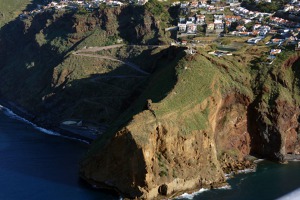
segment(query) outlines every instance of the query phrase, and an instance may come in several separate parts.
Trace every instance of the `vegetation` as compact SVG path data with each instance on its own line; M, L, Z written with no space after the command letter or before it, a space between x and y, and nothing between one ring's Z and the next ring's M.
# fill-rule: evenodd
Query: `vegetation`
M271 1L271 3L265 2L266 1L261 1L258 3L257 3L253 0L247 0L242 2L241 6L248 8L248 9L263 12L272 13L277 11L283 8L283 6L289 2L290 1L285 0Z
M26 7L27 6L31 3L31 0L1 0L0 3L0 28L6 23L16 18Z

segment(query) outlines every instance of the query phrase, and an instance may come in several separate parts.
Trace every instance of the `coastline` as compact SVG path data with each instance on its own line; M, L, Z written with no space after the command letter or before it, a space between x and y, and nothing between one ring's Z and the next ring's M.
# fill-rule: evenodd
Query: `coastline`
M38 119L37 116L29 112L20 106L14 103L3 98L0 98L0 107L4 107L2 108L5 109L9 112L10 112L10 115L15 115L14 117L20 120L30 124L32 125L36 128L45 133L50 135L54 135L74 140L76 140L80 141L84 143L90 144L96 139L93 137L89 137L89 135L78 134L74 132L66 130L63 129L58 126L53 125L49 125L45 126L45 124L38 123L36 119Z

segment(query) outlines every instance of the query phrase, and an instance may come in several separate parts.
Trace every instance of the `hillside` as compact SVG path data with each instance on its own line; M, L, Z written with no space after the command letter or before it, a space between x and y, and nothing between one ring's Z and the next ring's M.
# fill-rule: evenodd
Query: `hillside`
M36 2L16 6L15 13L1 22L6 22L0 30L0 97L25 111L30 120L44 127L58 130L62 123L73 121L78 122L74 129L97 129L98 137L81 163L80 177L95 187L112 189L129 198L157 199L176 196L184 192L197 190L202 187L213 188L226 184L225 173L253 167L252 155L282 162L288 157L300 155L299 133L300 98L299 83L299 70L300 54L287 47L276 59L272 65L267 64L265 59L271 48L264 45L246 45L244 39L232 37L230 43L236 40L240 43L230 56L218 57L208 53L218 48L223 39L218 39L215 43L195 46L196 54L187 54L184 46L170 46L170 32L165 32L164 28L171 24L172 19L168 11L163 5L153 0L143 6L102 7L94 11L74 10L48 10L22 20L15 17L20 10L32 7Z
M183 192L196 190L202 187L215 188L225 183L224 173L251 167L253 164L251 160L247 159L249 154L274 160L283 161L287 155L299 153L298 119L299 115L299 95L298 76L299 54L287 50L286 54L273 65L263 64L260 60L263 53L268 51L268 48L248 46L237 52L231 57L213 57L202 51L194 55L183 55L178 52L173 64L166 65L155 72L152 76L148 86L134 105L115 125L115 130L113 128L102 137L95 141L87 157L82 163L81 176L95 186L112 188L129 198L153 199L175 196Z
M0 28L6 23L16 18L24 10L28 9L27 6L30 6L31 0L1 0L0 5ZM37 0L36 2L38 2Z
M160 16L152 14L152 7L147 8L130 6L112 8L107 7L91 12L82 13L82 11L48 11L40 13L23 20L16 18L1 28L0 35L0 56L1 62L0 66L1 84L0 94L6 99L14 102L24 108L35 117L31 119L44 126L56 128L61 121L71 119L90 121L100 126L109 124L126 109L130 102L136 98L141 88L149 78L145 74L141 74L124 63L112 60L75 55L74 52L88 46L103 46L115 44L119 41L126 44L137 44L143 46L130 46L118 49L118 54L109 55L117 59L131 61L138 66L142 63L143 57L152 55L152 61L142 67L148 76L153 70L154 64L164 53L160 50L142 45L165 44L168 40L168 36L164 34L159 24Z

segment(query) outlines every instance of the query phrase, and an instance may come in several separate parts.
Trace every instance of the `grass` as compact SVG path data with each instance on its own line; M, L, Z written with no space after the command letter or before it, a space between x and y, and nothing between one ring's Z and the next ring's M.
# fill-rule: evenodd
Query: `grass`
M1 0L0 3L0 28L5 24L14 19L18 17L18 15L22 13L22 9L23 11L29 3L30 4L32 1L33 0Z

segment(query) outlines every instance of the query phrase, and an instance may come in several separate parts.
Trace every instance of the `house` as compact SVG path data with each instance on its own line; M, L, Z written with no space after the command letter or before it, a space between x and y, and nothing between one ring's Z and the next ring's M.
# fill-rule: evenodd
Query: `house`
M206 24L205 23L205 15L196 15L196 23L200 25Z
M208 8L208 12L213 13L217 10L216 9L214 6L209 6Z
M207 32L213 32L214 30L214 23L211 23L207 24Z
M191 23L195 23L195 17L188 17L186 24L187 22L187 24Z
M190 6L193 8L197 8L198 6L198 1L194 1L192 2L191 2Z
M275 39L271 39L271 42L274 44L280 44L285 40L283 39L273 38Z
M221 1L222 0L211 0L211 4L215 4Z
M214 20L223 20L224 19L224 15L223 14L219 15L221 14L217 15L215 13L214 18Z
M252 38L247 40L247 43L254 44L256 44L262 39L258 37L255 38Z
M180 1L175 1L177 2L173 2L172 5L172 6L176 6L181 4Z
M272 30L269 31L269 34L274 35L278 34L277 33L277 30L272 29Z
M281 53L281 49L271 49L270 54L271 55L275 55Z
M180 8L183 9L188 7L189 3L187 2L183 2L180 4Z
M147 0L138 0L137 3L139 5L144 5L149 1ZM123 3L120 5L121 6ZM121 2L120 1L120 3L121 3Z
M216 7L216 11L221 12L225 11L224 10L224 7Z
M228 21L232 23L233 22L235 22L241 19L241 16L236 16L226 15L224 18L224 20Z
M239 3L239 1L237 0L226 0L226 4Z
M186 24L178 24L178 28L179 32L184 33L182 32L186 32L187 26Z
M242 19L243 22L244 20L244 24L251 23L253 21L249 19Z
M181 24L185 24L186 23L186 19L184 18L179 18L179 23Z
M250 32L239 32L239 35L242 36L248 36L252 33Z
M287 12L294 9L294 6L289 4L286 4L284 7L283 11L286 12Z
M300 42L298 42L298 43L295 47L295 49L296 51L300 51Z
M253 36L258 36L260 33L261 32L257 30L253 30L252 33Z
M112 6L121 6L124 4L122 2L118 1L110 1L106 3L107 5ZM138 0L138 4L143 5L146 3L145 0Z
M246 27L241 25L240 25L236 27L236 30L242 32L246 31Z
M225 21L225 23L226 27L230 27L231 26L231 22L229 21Z
M270 22L275 25L282 26L284 26L288 23L290 22L287 20L281 19L283 18L274 17L270 17Z
M197 29L197 25L192 23L193 24L188 24L186 25L187 31L187 33L191 34L195 33Z
M202 5L206 5L207 4L207 0L201 0L199 1Z
M251 28L254 30L256 30L261 27L261 24L256 24Z
M223 31L224 29L224 24L222 23L214 23L214 26L215 30L219 31Z

